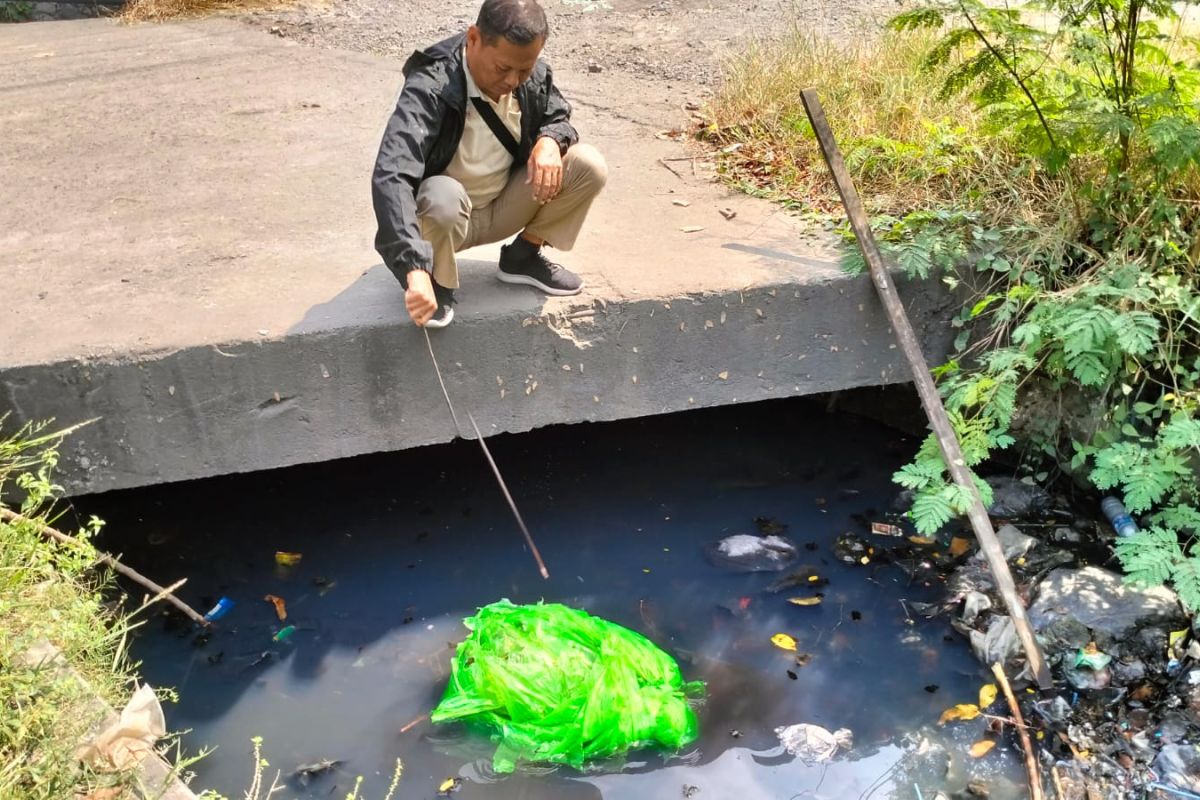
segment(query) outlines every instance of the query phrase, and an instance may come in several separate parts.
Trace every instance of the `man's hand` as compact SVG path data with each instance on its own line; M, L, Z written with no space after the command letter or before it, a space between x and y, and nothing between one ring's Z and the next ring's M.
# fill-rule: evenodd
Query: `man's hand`
M532 185L534 200L543 204L556 197L562 187L563 163L558 142L549 137L542 137L535 142L527 164L527 184Z
M405 294L406 307L414 323L418 326L424 326L432 317L437 310L437 301L434 293L430 275L421 269L415 269L408 272L407 277L408 287Z

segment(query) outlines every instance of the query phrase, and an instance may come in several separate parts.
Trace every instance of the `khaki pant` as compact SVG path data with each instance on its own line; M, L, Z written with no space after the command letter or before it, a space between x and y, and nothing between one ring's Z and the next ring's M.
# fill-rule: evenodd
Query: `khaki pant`
M544 205L534 200L532 186L526 184L527 171L524 166L513 173L501 194L485 208L475 210L465 190L458 181L444 175L431 177L420 184L416 199L422 235L433 246L433 278L440 285L453 289L460 287L455 253L476 246L506 239L523 230L558 250L571 250L592 203L607 180L607 166L601 154L592 145L580 144L570 148L564 157L564 175L559 195Z

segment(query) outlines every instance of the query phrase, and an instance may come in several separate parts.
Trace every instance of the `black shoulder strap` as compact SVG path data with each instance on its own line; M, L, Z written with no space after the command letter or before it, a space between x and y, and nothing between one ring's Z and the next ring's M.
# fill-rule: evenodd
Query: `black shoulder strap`
M519 145L512 133L503 123L492 107L482 98L478 96L470 98L476 109L495 137L511 155L514 161L518 160L519 150Z

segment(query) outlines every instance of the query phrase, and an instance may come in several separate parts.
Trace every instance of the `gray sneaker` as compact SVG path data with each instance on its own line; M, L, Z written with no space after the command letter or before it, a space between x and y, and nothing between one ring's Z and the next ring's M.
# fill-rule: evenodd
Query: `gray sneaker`
M518 238L514 243L502 247L497 276L500 281L511 284L528 285L554 296L568 296L577 294L583 290L583 281L579 276L545 257L542 250Z

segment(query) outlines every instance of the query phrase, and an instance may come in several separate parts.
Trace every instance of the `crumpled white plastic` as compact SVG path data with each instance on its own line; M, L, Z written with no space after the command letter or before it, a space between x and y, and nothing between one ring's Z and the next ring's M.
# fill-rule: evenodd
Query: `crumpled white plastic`
M89 743L81 747L76 754L77 758L102 771L125 771L138 765L144 758L152 753L156 741L166 734L165 718L160 704L151 686L143 685L133 695L121 712L119 720L101 732Z
M851 730L843 728L833 732L816 725L803 723L774 729L780 742L788 753L809 764L822 763L832 760L839 750L849 750L853 745L853 735Z

